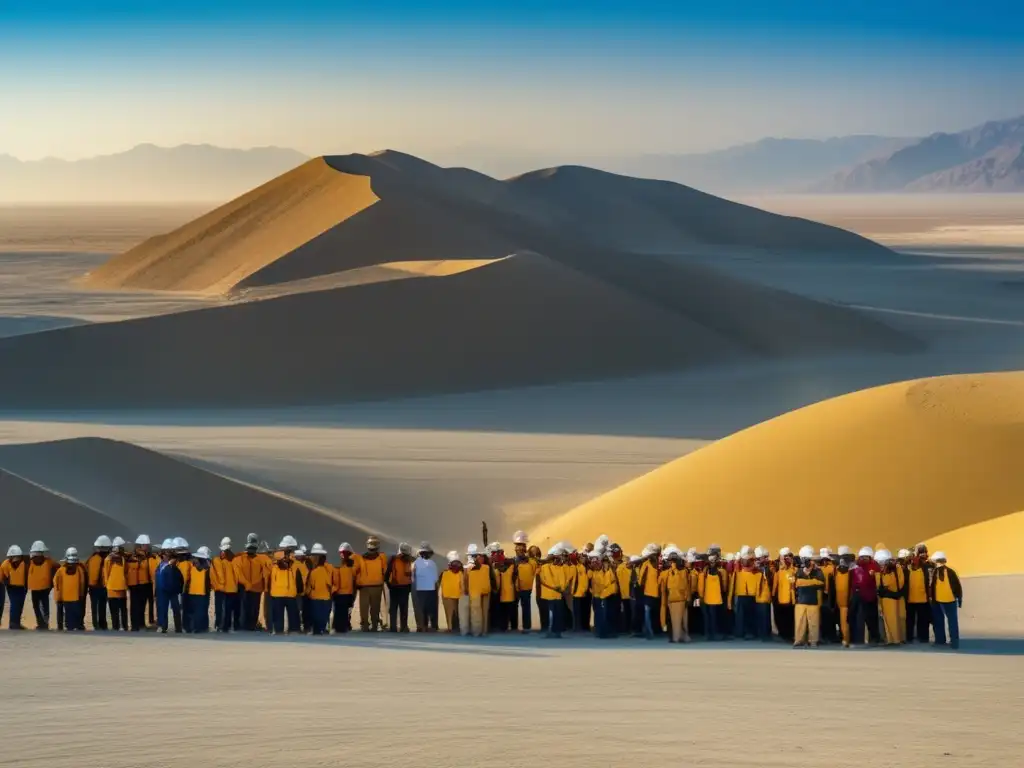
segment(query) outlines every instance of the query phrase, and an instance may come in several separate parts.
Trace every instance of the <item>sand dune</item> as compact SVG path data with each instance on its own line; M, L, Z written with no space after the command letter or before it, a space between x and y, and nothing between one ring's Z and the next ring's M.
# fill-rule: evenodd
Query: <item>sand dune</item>
M547 169L502 182L466 169L444 169L403 153L389 151L373 154L317 158L168 234L150 239L87 276L86 284L96 287L227 293L234 288L284 283L394 261L497 258L519 250L533 250L558 259L563 248L585 245L629 252L676 251L699 244L891 254L886 249L851 233L809 221L776 215L708 195L673 183L636 179L578 167Z
M950 564L959 570L960 574L966 576L1017 574L1024 572L1024 565L1020 559L1019 542L1024 541L1024 512L1017 512L986 521L965 526L928 540L930 551L943 551L947 554Z
M97 438L81 438L51 442L0 446L0 467L40 486L3 474L0 478L3 508L19 515L4 514L0 520L1 532L12 532L2 541L25 541L45 535L52 550L71 544L88 549L99 532L132 539L139 533L148 533L155 539L184 534L194 548L204 544L214 547L225 534L241 542L250 530L269 540L290 532L308 545L326 537L325 546L337 546L341 540L363 541L369 530L346 519L338 512L216 474L167 455L124 442Z
M379 282L157 317L80 327L0 340L0 361L7 373L0 381L0 395L7 406L92 407L298 404L467 391L669 370L756 354L793 354L849 348L897 351L912 347L908 338L851 310L828 306L692 268L680 274L663 262L649 274L639 266L616 287L619 276L606 261L595 277L536 254L521 254L448 276ZM61 376L53 376L53 360L60 360Z
M666 540L703 548L715 541L728 548L761 543L775 550L782 546L864 545L883 540L897 548L965 526L1000 517L1024 508L1024 475L1018 468L1024 447L1024 372L938 377L865 390L805 407L724 438L548 522L536 534L540 539L585 541L605 532L633 551L649 541Z

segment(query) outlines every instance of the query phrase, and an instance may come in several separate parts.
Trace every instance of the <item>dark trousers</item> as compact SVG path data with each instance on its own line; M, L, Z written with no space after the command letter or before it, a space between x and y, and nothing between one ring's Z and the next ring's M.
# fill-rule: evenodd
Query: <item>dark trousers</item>
M546 606L547 602L538 596L537 600L539 625L540 631L545 632L549 631L550 612Z
M221 632L237 631L240 627L241 595L237 592L218 592L214 592L215 612L215 628Z
M96 586L98 587L89 587L88 592L90 604L92 625L94 630L104 630L108 629L107 615L107 592L105 587Z
M575 632L587 631L590 624L590 602L587 596L577 597L573 596L573 623L572 630Z
M722 611L725 606L719 605L712 605L702 602L701 605L704 622L704 626L705 636L707 640L718 640L720 637L721 628L720 628Z
M190 631L193 633L207 633L209 629L209 594L201 595L187 595L187 609L190 616Z
M660 624L660 599L655 597L645 596L642 596L642 621L643 635L648 639L653 639L655 633L655 626Z
M130 610L131 631L140 631L145 627L146 615L146 604L147 596L151 591L151 585L144 585L129 586Z
M129 631L128 619L127 602L127 597L110 597L108 600L111 622L111 626L114 631Z
M756 627L756 638L766 641L772 639L771 612L771 603L759 603L755 602L754 608Z
M294 597L270 597L271 606L272 628L276 634L283 634L285 630L285 617L287 613L288 632L299 632L299 621L298 600Z
M623 602L618 594L616 594L604 599L605 603L605 613L608 626L613 635L617 635L621 631L622 623L622 606Z
M73 602L60 603L64 608L64 617L65 627L67 631L85 631L84 618L84 604L80 601Z
M738 596L734 598L733 608L734 618L733 633L736 638L751 639L758 636L755 600L754 596Z
M593 610L593 598L591 594L586 594L580 599L580 610L581 618L577 620L585 632L591 630L591 617Z
M4 613L6 594L6 589L4 584L0 581L0 623L2 623Z
M822 605L820 609L820 641L826 643L832 643L836 642L836 631L837 627L835 614L829 605Z
M795 634L795 605L774 604L775 622L778 630L779 636L790 643L794 642Z
M332 599L315 599L309 598L309 608L311 623L310 630L313 635L324 635L328 633L332 604Z
M539 609L547 615L548 634L554 636L560 637L563 629L565 602L563 597L551 600L546 600L538 599Z
M644 630L645 598L642 592L634 588L632 600L632 630L633 634L639 636L643 635Z
M933 602L931 606L936 645L945 645L947 638L946 625L948 624L949 645L954 649L959 648L958 606L956 602L945 603Z
M865 627L867 631L867 641L874 643L879 641L879 614L877 601L862 601L855 598L850 608L851 640L852 644L861 644L865 642Z
M180 595L176 592L169 592L159 591L156 593L157 613L157 624L164 633L168 630L168 616L169 610L172 614L175 633L182 633L182 612L180 599Z
M524 631L530 631L532 628L532 603L533 601L532 590L522 590L517 593L518 603L518 609L521 613L522 620L520 625Z
M64 629L65 624L64 620L65 614L63 602L55 602L57 630L59 631Z
M436 590L415 590L412 594L416 623L419 631L436 631L438 627L438 594Z
M929 631L932 621L932 611L929 603L907 603L906 617L907 621L906 634L908 641L916 640L921 643L929 643Z
M41 590L32 590L31 595L32 605L35 616L37 628L49 629L49 601L51 589L43 589Z
M655 597L648 599L652 601L651 617L653 633L656 635L663 635L664 629L661 618L661 597Z
M496 624L494 625L496 630L503 632L511 630L516 630L518 626L518 601L501 602L500 599L497 605L497 611L498 615Z
M147 621L150 626L152 626L156 624L154 612L155 612L155 594L153 585L149 585L145 595L145 601Z
M335 594L333 597L333 607L334 611L333 620L333 630L338 633L346 633L352 631L351 618L351 614L354 604L355 598L354 594Z
M20 586L8 586L7 591L10 604L10 610L9 627L12 629L22 629L22 618L27 592L26 587Z
M410 585L402 586L389 586L389 606L390 628L390 632L398 632L399 628L404 632L409 630L408 624L409 604L411 589Z
M594 627L594 632L599 639L606 639L615 637L617 633L614 619L615 615L613 611L617 608L616 603L618 596L614 596L614 602L612 598L593 598L592 603Z
M301 632L307 634L312 631L313 617L312 602L310 597L306 596L299 596L298 601L300 614Z
M255 631L260 622L260 607L262 594L259 592L241 591L240 596L240 607L242 627L247 631Z

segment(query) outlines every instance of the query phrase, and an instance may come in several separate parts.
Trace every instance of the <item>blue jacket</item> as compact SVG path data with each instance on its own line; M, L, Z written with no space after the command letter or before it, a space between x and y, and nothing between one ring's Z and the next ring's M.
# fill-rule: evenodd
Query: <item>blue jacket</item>
M184 586L184 581L179 569L167 561L162 561L157 567L155 577L157 591L165 593L175 594L182 593Z

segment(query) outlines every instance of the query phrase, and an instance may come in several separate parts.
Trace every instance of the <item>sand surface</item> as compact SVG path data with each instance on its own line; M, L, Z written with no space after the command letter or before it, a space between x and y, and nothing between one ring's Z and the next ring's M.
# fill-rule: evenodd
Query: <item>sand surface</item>
M957 563L958 572L964 575L992 575L1021 573L1021 566L1015 542L1021 541L1024 534L1024 512L1017 512L963 527L935 537L928 542L930 551L943 551L951 562Z

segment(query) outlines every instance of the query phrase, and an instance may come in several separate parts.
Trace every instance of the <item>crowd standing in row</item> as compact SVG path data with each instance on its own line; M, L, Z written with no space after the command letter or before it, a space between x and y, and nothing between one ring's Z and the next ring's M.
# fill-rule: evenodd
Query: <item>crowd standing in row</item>
M963 600L961 582L941 551L930 556L924 544L896 553L864 546L855 556L850 548L781 550L777 558L760 546L724 556L714 544L705 553L651 544L638 556L628 556L604 535L580 551L563 541L550 548L545 558L522 530L514 535L514 554L507 557L501 544L469 545L464 553L448 552L446 569L439 571L432 548L424 541L414 557L411 545L402 543L392 557L382 554L378 538L370 536L362 555L343 542L337 563L329 563L326 548L316 543L308 551L286 535L275 552L250 533L243 552L235 554L230 538L222 539L217 557L205 545L192 553L184 538L166 539L158 549L142 534L129 554L124 538L100 536L83 564L75 547L58 563L51 558L43 541L34 542L26 559L19 545L11 546L0 568L0 621L4 611L4 591L10 601L10 629L20 629L26 597L30 596L38 629L48 630L51 590L57 605L57 629L84 630L87 602L94 630L209 632L211 594L216 632L269 630L272 634L350 632L357 595L361 630L409 632L409 605L411 600L417 632L437 632L441 605L448 632L476 636L509 631L532 632L535 602L540 630L552 638L565 632L591 632L600 639L629 635L686 643L697 633L712 641L729 638L770 641L775 634L796 646L925 643L944 645L959 646L958 610Z

